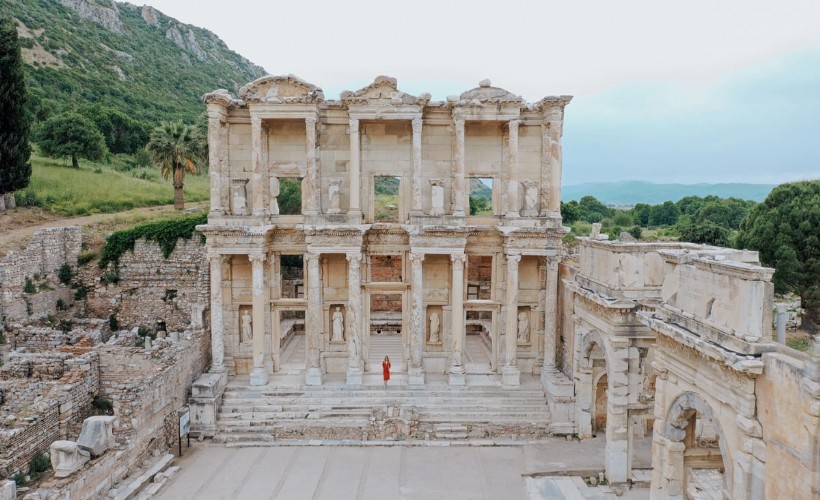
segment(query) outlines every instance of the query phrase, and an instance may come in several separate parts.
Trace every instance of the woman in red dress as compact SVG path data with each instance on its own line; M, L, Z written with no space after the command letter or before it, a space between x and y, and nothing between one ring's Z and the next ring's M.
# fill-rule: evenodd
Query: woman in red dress
M391 364L388 356L385 356L383 363L382 362L383 371L384 385L386 389L387 382L390 378L390 370Z

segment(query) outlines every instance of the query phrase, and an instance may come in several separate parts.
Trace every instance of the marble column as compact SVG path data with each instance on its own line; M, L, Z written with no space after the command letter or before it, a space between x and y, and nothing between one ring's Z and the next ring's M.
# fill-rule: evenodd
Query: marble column
M360 201L361 187L360 137L359 128L359 119L350 119L349 124L350 151L349 172L349 208L348 213L352 215L361 215L361 205Z
M506 386L520 386L520 370L517 364L517 344L519 280L518 271L521 254L506 254L507 268L505 302L506 311L505 324L505 363L502 369L502 384Z
M213 105L208 105L208 139L210 190L210 214L219 215L225 214L222 203L222 175L224 174L221 167L221 150L228 145L221 143L222 136L221 129L224 126L223 121L225 117L221 107L213 110Z
M317 137L316 128L317 120L315 116L309 116L305 118L306 126L306 171L307 195L305 203L305 214L314 215L321 212L320 187L319 171L318 171L316 150L317 144Z
M552 119L547 122L547 126L549 138L548 160L549 166L549 189L547 211L554 214L560 214L560 199L562 168L562 150L561 146L562 122L560 119Z
M361 272L362 254L347 254L348 270L348 300L346 314L347 325L346 329L347 333L348 357L347 385L361 385L363 381L363 340Z
M518 160L519 150L519 135L518 135L520 120L510 120L508 124L508 176L506 217L518 217L520 208L519 203L519 164Z
M452 198L453 216L465 216L465 201L466 197L465 188L465 121L462 119L455 119L455 147L454 156L455 170L451 194Z
M410 253L409 256L411 262L412 274L411 295L412 293L411 316L410 345L410 355L408 375L408 383L411 385L424 385L424 374L422 360L422 349L424 342L424 333L425 327L424 323L423 286L423 266L424 254L416 253Z
M464 264L466 260L466 255L462 254L451 255L452 267L451 304L451 324L452 350L451 365L449 371L449 385L466 385L465 372L463 364L463 356L465 339L464 310Z
M556 354L558 333L557 328L557 316L559 312L557 309L558 295L558 257L548 257L547 273L546 278L546 287L544 311L545 316L544 321L544 365L541 371L553 372L557 372L556 361Z
M412 212L420 216L423 210L422 197L422 183L423 179L422 172L422 155L421 151L422 145L422 116L417 116L412 119L412 142L413 164L412 195Z
M306 253L304 257L307 262L307 300L306 323L306 385L321 385L323 381L320 359L320 348L323 326L321 273L320 268L320 254Z
M252 299L253 367L250 374L250 385L255 386L266 385L269 380L264 358L265 342L265 328L267 312L269 305L267 290L265 284L265 268L264 263L266 255L262 254L252 254L248 256L252 266Z
M212 359L210 373L225 373L224 358L224 331L223 308L222 271L222 262L223 256L213 253L209 254L210 276L210 313L211 343Z
M262 140L262 122L260 117L252 115L251 120L252 163L251 194L251 200L250 207L254 216L264 216L265 212L263 204L264 195L263 194L266 182L263 182L262 148L261 144Z

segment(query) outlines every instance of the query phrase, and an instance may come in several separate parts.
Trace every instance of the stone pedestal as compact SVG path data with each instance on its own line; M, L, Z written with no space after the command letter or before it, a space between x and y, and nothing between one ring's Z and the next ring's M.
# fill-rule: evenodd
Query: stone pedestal
M551 421L550 426L550 432L555 435L569 435L575 433L575 422L574 418L575 412L575 384L567 377L562 373L558 371L548 371L545 366L540 375L540 380L544 388L547 398Z
M520 370L518 366L504 366L502 369L502 385L507 386L520 386Z
M216 421L218 410L221 404L222 395L227 384L227 371L216 373L206 373L200 376L192 385L192 395L188 402L191 412L191 435L195 437L213 437L216 433Z
M90 460L90 453L80 448L76 442L60 440L52 443L49 450L52 467L57 478L63 478L69 476L81 468L84 464Z
M17 500L16 485L15 481L11 480L0 481L0 500Z
M82 449L88 452L94 457L100 456L109 449L115 446L115 442L113 434L113 425L116 420L116 416L93 416L84 420L81 432L76 444Z
M422 368L418 367L415 368L411 367L408 373L408 384L411 386L419 386L425 384L425 376Z
M448 381L449 385L454 386L466 386L466 375L463 366L457 368L451 368L448 377Z

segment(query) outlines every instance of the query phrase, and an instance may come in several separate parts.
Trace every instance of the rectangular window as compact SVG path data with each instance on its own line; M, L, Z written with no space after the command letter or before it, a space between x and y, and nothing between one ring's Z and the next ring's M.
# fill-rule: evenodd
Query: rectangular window
M468 300L491 300L492 292L492 266L493 256L468 255L467 268L467 282Z
M469 214L472 216L490 216L494 214L493 199L493 178L469 178Z
M288 298L299 299L304 298L304 260L302 255L280 255L281 292L282 298Z
M302 178L279 178L279 195L277 199L279 208L279 215L301 215L302 211Z
M392 176L376 176L374 180L373 212L374 216L374 222L396 223L400 222L400 190L401 178Z

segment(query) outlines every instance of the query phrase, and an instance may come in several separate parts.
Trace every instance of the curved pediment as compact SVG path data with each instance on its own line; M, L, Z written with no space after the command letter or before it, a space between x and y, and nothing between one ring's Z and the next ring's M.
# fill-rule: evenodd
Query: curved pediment
M495 103L511 103L524 104L524 99L520 96L516 95L504 89L491 86L490 80L482 80L477 87L461 94L459 97L460 104L470 104L490 102Z
M324 94L320 88L293 75L289 74L276 76L270 75L262 77L242 87L239 92L240 98L247 102L256 103L317 103L324 100Z
M398 90L397 85L397 79L389 76L377 76L372 84L354 92L346 91L341 93L341 99L343 103L387 105L425 105L431 98L430 94L424 93L419 96L414 96Z

